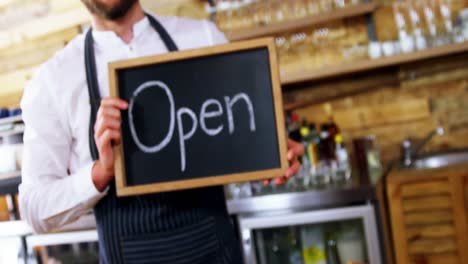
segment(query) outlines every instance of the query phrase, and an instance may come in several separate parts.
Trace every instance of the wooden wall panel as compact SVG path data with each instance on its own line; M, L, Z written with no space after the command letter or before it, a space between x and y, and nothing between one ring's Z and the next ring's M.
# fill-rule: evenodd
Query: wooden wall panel
M345 138L348 142L354 138L361 137L371 134L375 135L380 146L382 159L384 164L400 156L400 143L407 138L421 139L432 130L440 126L445 129L445 135L435 137L423 151L434 152L468 148L468 91L468 52L460 55L446 57L384 70L372 73L354 75L337 79L305 84L304 88L293 87L289 90L285 90L285 100L289 100L289 104L299 105L296 111L301 117L305 117L308 121L319 123L328 121L330 112L340 127ZM372 113L368 117L363 112Z
M354 107L346 110L336 111L332 113L335 120L340 126L340 128L347 130L360 129L410 121L418 120L427 118L431 116L429 105L429 101L425 98L415 99L402 101L389 104ZM327 116L326 111L317 111L316 107L313 106L297 110L297 113L300 118L313 119L316 123L318 118L320 122L326 121Z

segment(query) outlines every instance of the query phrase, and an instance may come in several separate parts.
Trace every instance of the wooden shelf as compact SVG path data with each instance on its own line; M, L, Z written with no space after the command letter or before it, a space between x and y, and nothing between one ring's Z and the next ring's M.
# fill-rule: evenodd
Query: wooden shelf
M237 41L272 35L280 33L299 29L334 20L357 16L367 14L373 12L377 8L377 4L370 2L346 8L334 10L330 12L308 17L301 19L284 22L266 26L261 26L250 29L239 30L227 33L227 36L230 41Z
M311 70L305 70L300 72L284 74L281 77L282 84L285 85L307 81L311 81L334 77L368 70L400 65L427 59L460 53L468 51L468 42L463 42L465 43L453 44L440 47L415 52L376 59L359 61L342 65L332 66L328 66L321 69Z

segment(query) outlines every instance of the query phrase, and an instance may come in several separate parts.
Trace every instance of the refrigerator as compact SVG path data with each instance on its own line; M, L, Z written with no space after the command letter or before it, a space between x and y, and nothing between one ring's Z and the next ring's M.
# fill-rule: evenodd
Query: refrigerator
M360 205L309 211L288 210L249 215L238 216L238 221L245 264L338 264L363 263L382 264L382 259L375 211L372 204Z

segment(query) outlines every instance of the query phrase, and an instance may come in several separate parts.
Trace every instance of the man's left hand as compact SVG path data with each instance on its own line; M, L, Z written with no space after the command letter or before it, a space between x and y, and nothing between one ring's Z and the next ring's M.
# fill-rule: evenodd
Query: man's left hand
M288 179L294 176L298 173L299 170L301 165L298 159L298 157L302 156L304 153L304 146L300 143L297 142L290 139L288 139L287 144L288 149L287 158L289 162L289 167L284 175L275 179L274 180L275 185L282 185L286 183ZM268 185L270 182L270 180L265 180L263 185Z

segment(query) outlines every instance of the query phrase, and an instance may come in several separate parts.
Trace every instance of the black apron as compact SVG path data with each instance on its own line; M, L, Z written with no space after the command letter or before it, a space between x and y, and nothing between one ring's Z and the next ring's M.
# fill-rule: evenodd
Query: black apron
M116 196L115 183L111 182L108 193L94 208L99 239L100 263L146 263L175 264L179 263L196 264L234 264L242 263L240 249L233 226L226 210L224 194L222 187L213 187L120 198ZM98 160L98 153L94 140L94 125L101 100L97 79L92 28L86 33L85 46L85 62L87 82L91 107L91 112L89 128L89 145L93 160ZM152 26L158 33L169 51L178 51L176 44L158 21L148 14L147 16ZM157 172L153 172L157 176Z

